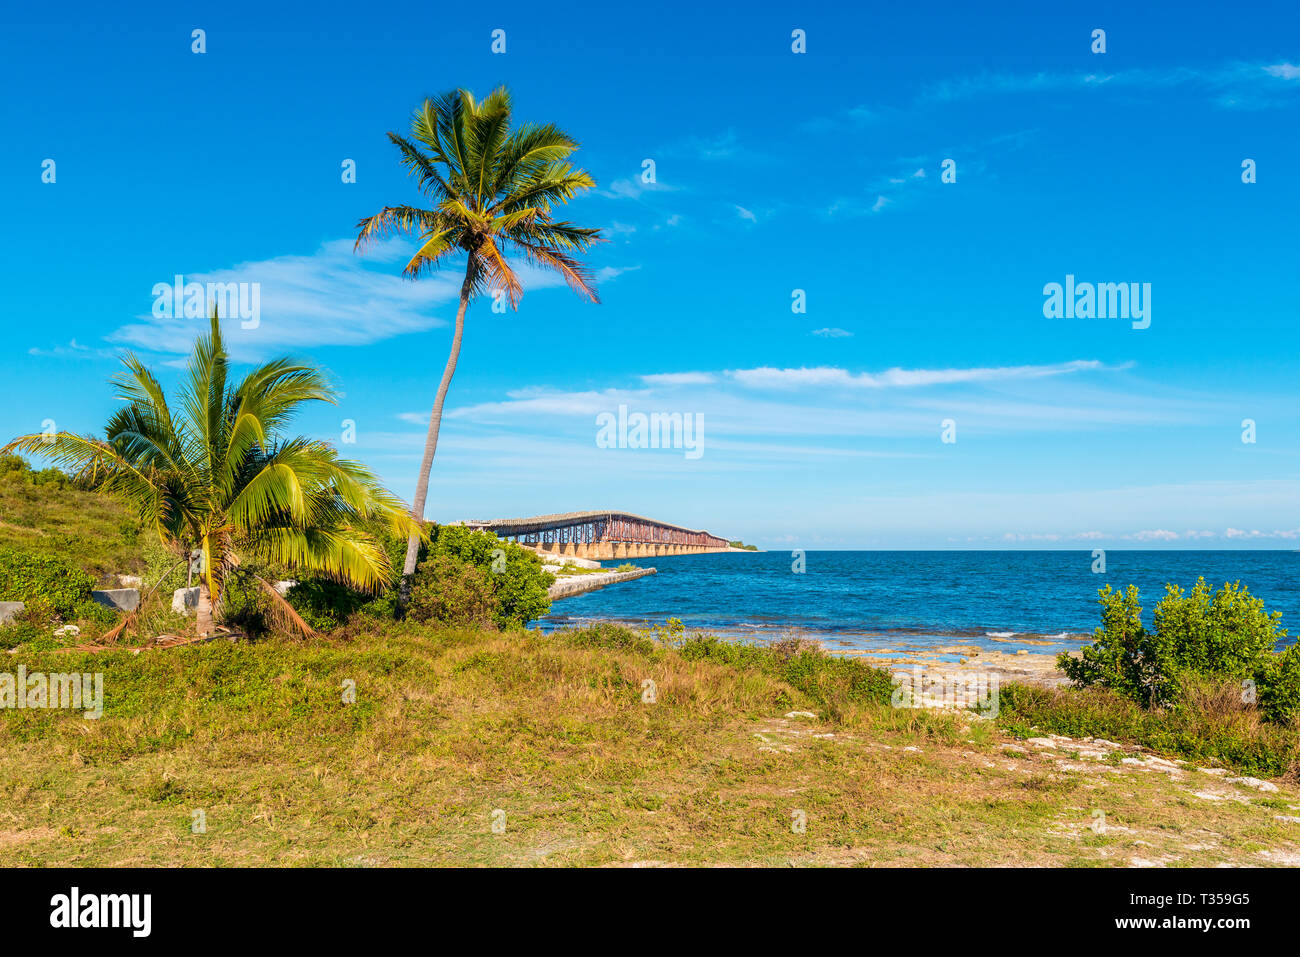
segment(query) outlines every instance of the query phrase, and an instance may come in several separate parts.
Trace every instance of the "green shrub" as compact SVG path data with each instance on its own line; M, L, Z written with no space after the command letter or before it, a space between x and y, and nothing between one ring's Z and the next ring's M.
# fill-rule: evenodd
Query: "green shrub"
M1213 594L1201 577L1189 594L1172 583L1154 610L1152 629L1144 627L1138 589L1131 585L1122 593L1107 586L1099 591L1102 625L1094 632L1094 643L1082 649L1079 659L1064 653L1058 657L1058 666L1077 687L1103 686L1147 707L1178 706L1193 679L1240 682L1250 679L1274 688L1270 698L1273 713L1284 713L1294 665L1279 663L1274 648L1288 633L1277 626L1282 614L1265 612L1263 602L1238 583L1228 583Z
M556 632L556 636L577 647L601 648L633 651L648 657L655 655L658 649L655 641L645 634L611 622L596 622L579 629L566 629Z
M51 486L61 489L73 485L73 478L58 468L32 469L29 463L20 456L8 454L0 457L0 475L32 486Z
M1264 668L1260 670L1257 677L1258 701L1260 709L1269 720L1281 723L1289 722L1295 723L1300 714L1300 644L1293 644L1280 654L1274 655Z
M697 635L681 642L676 648L686 660L704 660L741 668L753 668L778 677L823 706L838 707L844 703L890 705L894 688L892 676L888 671L850 658L828 655L818 648L805 646L789 654L787 650L724 640L714 636Z
M449 555L441 554L426 560L419 569L414 581L407 613L409 618L417 622L485 626L497 623L499 616L499 606L488 571Z
M1213 594L1202 577L1188 594L1175 585L1166 585L1166 595L1154 609L1154 627L1162 646L1178 668L1201 675L1240 679L1250 676L1273 655L1279 638L1286 638L1286 630L1279 631L1280 612L1266 613L1263 600L1254 597L1238 583L1227 583Z
M142 576L142 591L154 590L169 597L172 592L179 588L185 587L187 583L187 562L161 542L156 535L143 536L141 551L145 567ZM124 522L123 535L127 531Z
M0 456L0 476L8 477L11 473L19 476L23 475L29 471L29 467L25 459L20 456L12 454L4 454Z
M433 526L429 544L421 546L417 561L417 583L425 566L443 556L477 568L486 574L495 604L492 623L501 628L524 625L547 614L551 608L547 590L555 577L543 570L540 558L533 551L485 532L471 530L462 526ZM360 593L322 577L302 580L286 596L298 613L315 628L329 630L338 627L360 612L381 617L393 617L397 604L397 582L378 596ZM382 543L396 572L400 574L405 559L406 541L373 528L371 533ZM433 576L443 575L444 571L434 571Z
M329 579L306 579L291 587L285 597L307 624L319 631L331 631L343 624L375 598Z
M101 604L92 599L87 599L75 605L70 614L65 616L68 621L77 622L75 621L91 622L106 627L116 624L121 614L117 609Z
M395 614L397 599L396 583L378 594L362 592L323 576L312 576L300 579L286 594L286 600L312 628L323 631L331 631L344 625L358 613L391 620ZM365 528L385 551L391 565L399 574L404 562L406 547L405 539L392 535L384 526L373 522Z
M0 627L0 650L6 651L10 649L49 637L52 633L48 627L44 628L37 624L26 620L13 620Z
M53 630L64 618L49 605L40 599L26 602L25 608L4 625L0 627L0 649L6 650L22 645L29 649L35 646L55 647L64 642L53 637Z
M536 553L513 542L502 540L487 532L471 530L462 526L442 526L434 529L425 561L445 554L487 571L498 607L494 619L499 628L524 625L547 614L550 608L548 589L555 577L544 571L539 557Z
M95 579L60 556L50 554L22 552L12 549L0 549L0 601L42 602L64 617L73 618L90 601Z
M1294 776L1300 766L1300 737L1294 728L1260 720L1261 713L1243 706L1239 686L1221 681L1218 695L1201 693L1214 682L1200 678L1180 708L1151 710L1107 688L1048 688L1011 683L1000 688L997 723L1016 736L1030 737L1048 732L1078 738L1092 737L1117 742L1126 742L1202 764L1221 763L1250 774L1269 777Z

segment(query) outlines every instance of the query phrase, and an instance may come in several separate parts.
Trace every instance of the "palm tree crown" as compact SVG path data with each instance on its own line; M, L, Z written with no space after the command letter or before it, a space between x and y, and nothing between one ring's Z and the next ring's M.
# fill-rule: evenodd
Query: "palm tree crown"
M564 161L579 144L552 124L525 124L511 131L511 96L503 86L479 102L463 88L425 101L413 114L410 137L387 133L402 154L402 162L434 205L429 210L405 205L391 206L358 222L357 248L392 231L418 232L422 244L403 270L412 279L432 270L446 257L461 251L467 255L466 284L471 298L488 289L503 291L516 309L523 289L504 254L513 249L521 252L534 264L559 271L575 292L599 302L587 268L571 254L584 252L599 239L599 230L552 219L552 207L595 185L592 176Z
M21 449L95 476L102 491L120 493L136 507L144 523L178 554L201 548L199 633L211 631L210 612L219 603L227 575L243 561L251 559L330 576L364 590L373 590L392 582L394 575L384 550L359 526L364 520L383 519L396 534L407 535L413 526L401 501L381 487L365 466L340 458L330 444L301 437L282 437L279 433L302 404L311 401L335 402L336 396L318 369L281 358L256 367L237 383L229 382L229 361L215 310L209 333L196 341L176 408L171 407L156 377L132 354L123 358L125 370L115 381L125 405L110 417L105 439L69 434L19 436L3 450Z

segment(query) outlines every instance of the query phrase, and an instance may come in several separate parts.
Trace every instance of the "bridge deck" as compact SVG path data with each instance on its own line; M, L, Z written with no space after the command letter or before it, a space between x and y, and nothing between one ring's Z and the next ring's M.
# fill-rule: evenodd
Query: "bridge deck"
M459 523L474 528L484 528L499 532L503 529L511 529L507 534L520 534L575 526L597 521L620 519L693 534L710 535L706 530L692 529L626 512L605 510L586 510L512 519L470 520Z
M514 539L539 550L599 559L719 551L730 549L730 541L703 530L690 528L626 512L607 510L585 510L513 519L473 520L458 523L470 528L491 531L500 537Z

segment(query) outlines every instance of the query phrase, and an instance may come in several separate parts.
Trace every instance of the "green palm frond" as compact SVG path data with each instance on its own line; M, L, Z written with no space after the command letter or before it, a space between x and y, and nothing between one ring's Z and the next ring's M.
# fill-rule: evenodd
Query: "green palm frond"
M412 116L410 135L388 134L421 192L432 201L431 209L393 205L359 221L356 248L397 233L418 234L421 245L402 271L412 279L433 271L455 252L466 255L466 285L476 296L490 290L502 291L515 309L524 291L503 253L514 244L537 266L558 271L576 292L598 303L591 275L574 257L602 240L599 230L552 221L551 210L596 185L591 175L567 162L580 144L553 124L527 124L511 129L512 103L508 89L499 86L480 101L463 88L425 99Z
M363 528L375 519L402 536L420 532L403 502L391 493L361 464L340 458L332 446L316 440L282 436L283 429L306 402L335 402L337 397L323 373L311 366L282 357L255 367L237 383L231 381L229 360L215 312L208 333L195 341L174 414L156 378L133 356L124 357L125 370L116 381L124 405L109 418L104 439L67 433L20 436L3 449L23 451L96 478L100 490L123 496L161 540L178 553L203 548L201 575L213 602L220 600L226 577L246 559L276 562L305 573L321 573L366 590L393 582L394 574L383 549Z

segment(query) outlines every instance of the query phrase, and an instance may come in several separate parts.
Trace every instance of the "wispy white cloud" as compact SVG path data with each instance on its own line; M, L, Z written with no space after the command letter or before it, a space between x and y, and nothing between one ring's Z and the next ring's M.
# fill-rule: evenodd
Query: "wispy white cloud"
M1123 536L1125 538L1143 542L1150 541L1177 541L1180 537L1178 533L1170 530L1160 529L1151 529L1149 530L1143 530Z
M910 369L892 368L879 373L853 373L838 367L786 368L762 367L740 370L728 370L726 374L743 386L761 389L838 388L863 389L902 388L1011 379L1038 378L1106 369L1099 360L1073 360L1068 362L1045 365L936 369Z
M1191 529L1180 532L1161 528L1109 533L1095 530L1075 533L1041 532L1007 532L1000 537L1003 542L1025 543L1046 541L1065 543L1075 542L1086 543L1099 541L1149 544L1194 542L1220 538L1231 541L1287 541L1300 538L1300 529L1246 530L1229 527L1222 532L1200 529ZM1190 491L1195 485L1177 488L1181 492ZM982 539L967 539L967 541L990 541L989 536ZM1133 489L1126 492L1133 493L1144 490ZM1105 494L1114 495L1119 492L1111 492ZM1157 492L1156 488L1145 491Z
M832 115L815 117L803 123L801 127L804 131L812 133L826 133L839 131L848 128L863 127L880 119L882 114L880 109L859 105L838 112Z
M669 387L691 385L709 385L717 381L716 376L711 372L688 372L645 374L640 376L641 381L650 386L664 386Z
M1277 90L1275 80L1289 81L1300 77L1300 68L1288 62L1273 64L1252 64L1237 62L1205 68L1178 67L1164 68L1139 68L1110 72L1041 72L1030 74L988 73L938 82L925 88L917 98L919 104L949 103L986 95L1059 92L1072 90L1111 89L1156 90L1183 87L1199 88L1213 96L1215 102L1224 107L1273 105L1272 101L1256 99Z
M826 327L813 330L812 334L816 336L827 338L843 338L852 337L855 333L836 327Z
M469 419L477 421L513 421L521 417L560 416L591 416L616 408L620 402L634 401L647 393L635 390L614 389L565 392L547 389L512 390L504 401L481 403L457 408L444 414L445 419ZM539 424L534 418L534 425Z
M616 199L638 199L646 193L669 192L676 192L680 187L665 184L658 181L647 182L639 175L635 177L619 178L610 183L609 187L605 189L598 189L597 193L605 198Z
M286 255L260 261L243 262L226 269L186 272L178 268L187 282L246 282L260 285L260 318L256 328L245 328L237 321L222 323L228 347L234 359L248 362L286 351L299 352L322 346L362 345L404 334L424 332L448 323L440 314L458 300L461 277L455 268L414 281L401 277L400 268L416 250L413 242L399 237L376 243L362 255L353 254L353 240L328 240L310 255ZM110 342L158 353L178 355L188 354L195 336L206 324L206 320L158 318L148 311L106 336ZM515 267L526 292L565 286L560 275L519 261ZM597 272L597 279L608 280L635 267L607 267ZM172 275L142 280L142 291L149 294L155 282L172 283Z
M28 354L33 356L81 359L100 359L113 357L118 354L111 349L89 347L79 343L73 338L65 345L57 345L47 349L34 347L28 349Z
M608 266L598 269L595 274L595 279L599 282L606 282L616 278L621 275L630 272L638 271L642 268L640 265L620 267Z
M864 188L865 198L858 196L843 196L836 199L827 207L826 215L852 215L878 214L912 196L919 195L913 187L921 186L928 178L925 166L912 168L911 163L919 161L923 163L928 159L924 157L898 161L899 167L906 163L906 167L892 174L870 180ZM869 198L875 196L874 201Z

